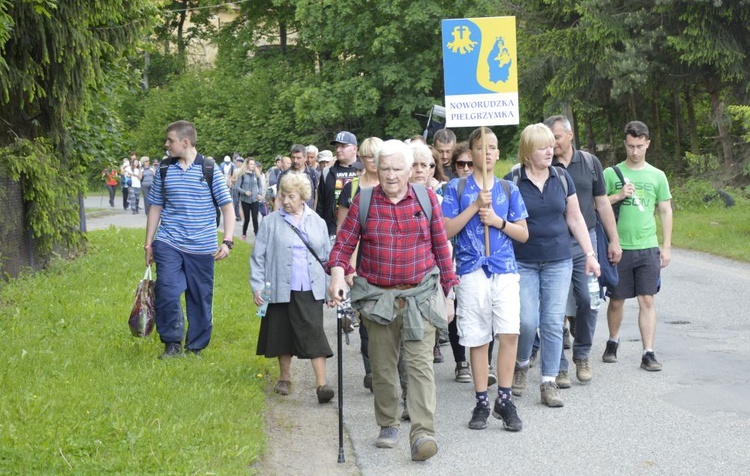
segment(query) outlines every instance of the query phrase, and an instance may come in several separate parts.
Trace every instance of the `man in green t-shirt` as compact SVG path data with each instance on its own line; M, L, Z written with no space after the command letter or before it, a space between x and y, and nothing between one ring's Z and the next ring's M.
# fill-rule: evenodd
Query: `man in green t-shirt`
M659 371L663 367L656 359L653 349L656 329L656 316L654 296L658 291L660 270L669 264L671 256L671 242L672 222L671 197L668 181L664 173L646 162L646 153L650 144L648 127L640 121L631 121L626 125L624 143L627 153L626 161L616 165L624 176L624 184L612 168L605 169L604 174L608 198L613 207L620 207L617 229L623 254L618 266L619 284L609 291L610 299L607 315L610 336L603 357L603 362L612 363L617 361L617 350L619 343L619 330L622 322L624 300L637 296L639 307L639 325L643 347L641 368L650 371ZM657 236L655 214L658 209L662 228L663 242L660 249Z

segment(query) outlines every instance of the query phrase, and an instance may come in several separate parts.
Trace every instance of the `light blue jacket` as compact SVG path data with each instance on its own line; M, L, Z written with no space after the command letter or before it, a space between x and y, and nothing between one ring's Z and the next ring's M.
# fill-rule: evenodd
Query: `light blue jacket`
M290 289L293 243L300 239L277 210L262 219L250 259L250 283L253 293L263 289L265 282L271 282L271 303L285 303L290 301ZM309 243L323 263L327 262L331 248L326 222L305 204L301 227L306 231ZM312 254L308 251L307 256L312 291L316 300L326 299L326 292L329 278Z

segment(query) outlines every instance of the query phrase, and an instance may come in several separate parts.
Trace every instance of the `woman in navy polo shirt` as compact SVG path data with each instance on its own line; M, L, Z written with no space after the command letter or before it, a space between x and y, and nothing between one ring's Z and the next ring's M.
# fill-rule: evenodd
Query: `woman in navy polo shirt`
M565 170L551 166L555 139L550 129L542 123L527 126L521 134L518 153L520 164L504 178L516 182L526 205L529 216L527 222L529 237L525 243L513 242L520 275L521 323L517 357L512 390L514 395L521 396L525 388L532 346L538 327L541 340L541 402L551 407L563 407L555 380L558 374L562 342L564 313L572 270L570 233L578 240L587 256L586 273L593 272L599 276L599 267L578 202L573 181Z

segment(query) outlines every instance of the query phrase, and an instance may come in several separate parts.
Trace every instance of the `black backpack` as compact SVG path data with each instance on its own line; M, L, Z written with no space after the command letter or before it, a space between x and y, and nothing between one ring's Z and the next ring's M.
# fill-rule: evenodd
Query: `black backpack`
M217 202L213 187L213 183L215 160L211 158L206 158L199 154L198 154L195 160L195 164L201 164L203 176L209 186L214 204L214 206L218 208L218 202ZM166 205L165 182L169 166L177 162L180 159L172 157L168 157L161 160L159 167L161 181L162 197Z
M611 168L616 174L623 187L625 183L625 179L623 175L621 170L617 166L613 166L609 168ZM620 208L622 204L622 201L612 204L612 207L616 221L616 223L619 219Z

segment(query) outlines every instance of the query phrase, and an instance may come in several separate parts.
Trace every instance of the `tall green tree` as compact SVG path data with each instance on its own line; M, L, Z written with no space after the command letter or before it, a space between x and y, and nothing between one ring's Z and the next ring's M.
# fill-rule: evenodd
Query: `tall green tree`
M34 0L14 1L0 0L0 50L2 58L0 78L0 153L4 158L0 172L14 180L20 181L27 204L29 226L43 248L49 249L56 242L75 244L79 238L75 231L78 221L77 208L71 198L71 193L85 190L86 175L92 156L91 151L82 146L84 136L94 141L97 135L107 136L107 121L100 123L89 120L94 117L101 119L107 114L94 108L97 95L105 91L113 76L125 68L123 56L132 51L145 31L149 30L156 11L151 0L114 0L106 2L91 0Z

